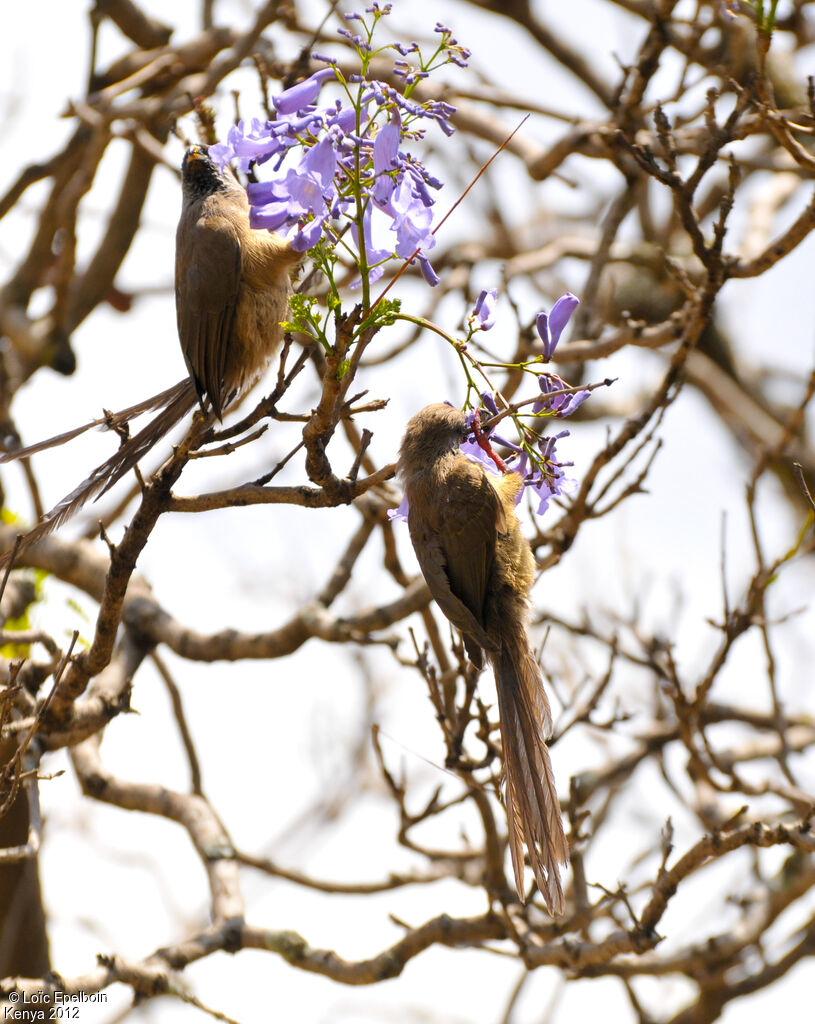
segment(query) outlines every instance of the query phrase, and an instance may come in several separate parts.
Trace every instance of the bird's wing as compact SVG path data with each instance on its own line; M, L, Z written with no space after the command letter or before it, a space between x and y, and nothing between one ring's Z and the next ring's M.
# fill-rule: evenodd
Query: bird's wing
M488 649L492 646L484 628L484 608L486 591L495 555L496 533L502 526L504 515L500 499L481 468L463 458L456 461L456 470L445 477L445 491L435 508L408 518L411 534L421 569L434 598L448 619L482 648Z
M179 226L176 261L176 300L179 336L186 363L201 398L205 392L216 414L220 419L226 399L224 379L227 356L234 322L241 279L241 247L239 238L240 218L230 215L230 209L220 207L231 200L224 198L216 209L195 217L195 209ZM245 211L241 210L241 219L246 217Z
M481 626L485 625L484 610L486 592L495 555L496 535L502 524L503 510L501 503L484 470L479 466L463 458L456 460L456 471L448 476L448 486L440 519L442 542L451 589L469 609Z
M480 648L486 648L490 646L486 632L465 603L452 591L446 563L446 556L438 536L428 537L424 543L414 543L417 557L421 570L432 596L445 616L467 637L471 637ZM473 657L473 652L468 644L468 653L475 664L480 665L484 662L478 657Z

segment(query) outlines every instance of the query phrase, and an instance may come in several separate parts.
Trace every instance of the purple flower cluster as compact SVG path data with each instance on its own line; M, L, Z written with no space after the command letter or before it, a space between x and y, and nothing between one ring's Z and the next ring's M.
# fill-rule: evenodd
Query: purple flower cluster
M405 95L388 84L356 75L345 81L333 58L313 55L330 64L273 98L277 118L269 121L254 119L248 127L242 120L230 129L226 143L210 147L210 156L222 166L233 159L244 170L270 162L269 179L248 185L251 225L283 234L299 252L313 248L326 233L336 242L342 237L341 220L351 221L354 256L361 271L371 283L382 275L384 263L393 257L408 261L418 257L424 278L431 284L439 283L426 254L436 245L433 233L433 194L443 186L404 145L424 134L419 122L434 121L446 135L452 134L452 105L436 100L418 103L409 98L413 83L428 72L414 69L404 58L396 61L396 71L405 81ZM438 25L442 40L436 52L446 62L463 64L469 53L457 44L446 27ZM361 56L364 69L372 33L361 14L347 15L349 21L361 21L367 37L342 29ZM339 85L346 97L326 106L317 105L322 87L330 81ZM391 9L374 4L365 10L376 21ZM393 44L403 58L419 49L414 45ZM341 244L350 249L347 238Z
M538 444L538 450L534 463L526 450L521 453L517 466L513 467L522 477L525 488L531 490L536 496L538 503L536 514L541 515L545 513L552 498L572 489L576 483L574 479L566 476L565 468L573 466L573 462L560 462L557 456L556 445L559 440L569 435L569 430L563 430L556 434L545 437Z
M540 373L538 377L538 382L542 395L533 405L533 412L537 414L553 414L558 417L563 418L571 415L591 394L590 389L583 389L566 393L562 392L570 387L562 378L553 373Z
M538 383L543 396L533 405L533 412L537 414L553 414L561 419L570 415L591 395L590 390L586 389L570 393L561 393L570 386L557 374L546 372L538 375ZM572 293L567 292L556 301L548 315L545 311L540 312L536 319L536 328L542 344L542 360L547 363L552 358L561 336L579 302Z
M537 443L536 450L531 456L529 446L521 447L488 429L489 443L495 442L509 450L510 454L506 457L507 469L517 472L522 478L525 490L531 491L537 498L536 514L541 515L545 513L552 498L569 490L576 482L565 475L565 467L572 466L573 462L560 462L557 457L556 442L569 435L568 429L541 439ZM477 441L468 437L459 448L463 454L472 461L480 463L488 472L495 474L500 472L495 460ZM497 415L498 409L494 396L486 392L481 395L484 410L493 415ZM472 413L470 419L471 423L476 414ZM516 500L520 502L523 490Z
M562 334L579 302L572 293L567 292L555 302L550 313L542 311L536 316L536 327L541 343L541 359L545 362L551 361ZM497 290L494 288L481 290L469 320L472 331L481 330L487 331L493 327L495 322L495 308L497 300Z
M511 470L517 472L523 478L524 488L536 495L538 516L545 513L552 498L564 493L576 483L565 474L573 462L560 462L556 450L556 444L570 433L566 430L536 440L533 446L528 440L522 445L513 443L487 426L482 433L480 426L480 409L468 415L468 423L474 431L460 446L460 451L469 459L480 464L492 475ZM533 413L540 417L549 416L564 418L572 414L591 394L591 389L569 391L569 386L557 374L546 372L537 374L541 395L532 406ZM542 359L547 362L552 356L563 332L580 301L568 291L556 301L550 313L542 312L536 317L536 326L543 345ZM494 325L497 294L495 288L481 291L469 320L470 336L477 330L488 330ZM496 416L499 411L494 395L483 391L481 398L483 410L490 416ZM399 507L388 511L389 518L407 520L409 509L405 497ZM491 450L494 442L510 453L504 457L507 464Z

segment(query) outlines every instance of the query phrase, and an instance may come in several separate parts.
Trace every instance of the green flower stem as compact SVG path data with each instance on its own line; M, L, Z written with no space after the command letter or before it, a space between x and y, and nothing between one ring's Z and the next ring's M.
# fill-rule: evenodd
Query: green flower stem
M478 396L478 401L475 405L480 405L480 390L470 369L477 372L483 380L490 392L498 393L489 376L484 369L484 365L490 365L499 368L509 368L511 364L483 364L469 353L464 344L434 323L423 318L400 312L395 318L411 323L436 334L454 348L459 358L467 380L467 401L470 402L470 391L474 390Z

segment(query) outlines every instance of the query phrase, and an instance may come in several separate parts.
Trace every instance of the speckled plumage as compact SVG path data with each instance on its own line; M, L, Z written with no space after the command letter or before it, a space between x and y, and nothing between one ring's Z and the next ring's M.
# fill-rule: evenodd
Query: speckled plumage
M552 913L563 913L564 901L558 866L569 861L549 755L544 738L551 730L551 716L540 673L526 634L530 591L534 578L534 560L515 513L515 499L523 481L514 473L495 478L458 451L468 431L463 413L446 405L429 405L409 421L401 447L399 466L409 504L408 523L414 550L432 595L448 619L462 632L467 653L475 665L482 667L485 655L495 671L505 771L509 841L517 892L524 899L524 864L522 842L526 844L538 887Z
M219 419L227 406L256 383L281 343L280 321L285 319L290 291L290 268L302 259L282 237L268 232L251 230L246 192L228 172L221 174L211 161L204 146L189 149L182 165L183 208L176 235L175 289L178 332L184 358L202 405L209 404Z

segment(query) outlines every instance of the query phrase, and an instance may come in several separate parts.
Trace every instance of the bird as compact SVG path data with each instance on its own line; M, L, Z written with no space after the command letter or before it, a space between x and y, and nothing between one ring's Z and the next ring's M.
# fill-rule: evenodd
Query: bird
M18 551L58 528L91 499L102 496L198 404L204 414L218 419L259 380L280 345L291 288L291 273L304 256L279 234L251 228L247 193L230 171L221 170L211 159L207 145L194 145L186 150L181 166L182 208L176 234L175 294L178 337L189 376L159 394L128 408L26 448L0 453L0 462L11 461L65 442L97 424L118 430L141 413L160 409L158 415L133 436L42 518L39 524L26 534Z
M487 472L481 464L469 460L458 448L471 432L464 413L446 404L432 404L409 419L401 445L398 466L408 504L407 521L413 548L430 593L448 620L460 630L468 657L479 670L489 660L495 675L499 709L509 846L518 898L524 901L524 843L539 890L552 914L564 913L564 898L559 865L568 863L568 846L563 829L552 766L545 740L551 733L552 719L540 669L528 639L529 595L534 579L535 561L515 512L515 502L524 482L514 471L498 477Z
M178 333L185 362L203 410L208 405L220 420L224 410L258 381L280 344L282 336L280 324L286 315L290 291L290 271L304 256L277 233L250 228L248 194L231 174L220 171L210 158L206 146L193 146L186 152L182 166L183 208L176 235L175 289Z

